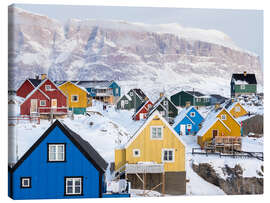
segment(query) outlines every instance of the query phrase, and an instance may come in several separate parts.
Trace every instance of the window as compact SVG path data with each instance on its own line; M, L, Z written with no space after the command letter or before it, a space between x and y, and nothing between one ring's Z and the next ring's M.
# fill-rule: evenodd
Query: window
M161 126L151 126L151 139L162 139L163 135L163 127Z
M51 89L51 85L45 85L45 89L46 91L50 91Z
M78 95L72 95L71 97L71 101L74 102L78 102L79 98L78 99Z
M21 188L31 188L31 177L21 177Z
M118 95L119 91L119 89L117 87L115 90L115 94Z
M162 149L162 161L165 162L174 162L174 149Z
M240 112L240 107L238 106L235 107L235 112Z
M130 92L130 96L133 96L133 92Z
M200 98L196 98L196 101L199 102L202 100Z
M83 193L83 184L82 184L83 182L82 177L65 177L65 195L82 195Z
M240 87L241 90L244 90L245 89L245 85L243 84L241 84Z
M187 124L187 129L191 129L192 127L192 125L191 124Z
M190 115L191 117L195 117L195 112L191 112Z
M163 101L164 106L165 105L168 105L168 101Z
M46 106L46 100L40 100L40 106Z
M226 115L224 114L221 115L221 120L226 120Z
M140 157L140 150L138 149L133 149L133 156L136 157Z
M127 104L128 104L128 100L124 100L124 103Z
M48 162L64 162L66 157L65 156L65 144L48 144Z

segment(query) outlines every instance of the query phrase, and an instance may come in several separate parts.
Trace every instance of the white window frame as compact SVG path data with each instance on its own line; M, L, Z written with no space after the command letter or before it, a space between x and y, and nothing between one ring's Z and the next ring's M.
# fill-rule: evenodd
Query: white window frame
M125 101L124 104L128 104L128 100L123 100Z
M171 148L170 149L164 148L162 150L162 156L161 161L164 163L171 163L175 162L175 149ZM165 151L172 151L172 160L164 160L164 157Z
M192 129L192 124L187 124L187 128L188 130Z
M45 90L47 91L51 91L51 85L45 85Z
M164 100L163 103L164 105L168 105L168 101Z
M133 149L133 157L140 157L140 149ZM137 156L136 153L136 152L138 152Z
M21 188L31 188L31 178L29 177L22 177L21 180ZM25 185L24 182L26 179L28 182L29 183Z
M130 96L133 96L133 92L130 92Z
M40 100L40 106L46 106L46 100ZM42 104L42 102L45 102L45 104Z
M60 143L58 144L52 143L54 144L48 143L48 162L64 162L65 160L66 155L65 152L66 152L65 148L65 144L61 143L61 145ZM55 147L55 152L53 152L50 151L53 146ZM59 151L60 146L63 147L63 152L60 152ZM55 153L55 160L54 158L53 160L51 155L54 153ZM63 154L62 159L59 157L59 154L61 153Z
M79 96L77 95L71 95L71 101L74 102L79 102ZM77 100L74 100L73 98L74 96L77 97Z
M235 108L235 112L240 112L241 110L240 106L236 106Z
M65 195L82 195L83 189L83 182L82 177L66 177L65 180ZM76 192L75 190L76 186L75 183L78 179L80 181L80 185L78 187L80 188L80 192ZM71 185L72 191L73 192L68 192L68 188L71 186L68 185L68 181L72 181L72 187Z
M195 117L195 112L190 112L190 116L193 117Z
M119 93L119 89L117 87L115 90L115 94L118 95Z
M240 84L240 89L243 90L245 89L245 84Z
M201 98L196 98L197 103L198 102L201 102Z
M221 116L221 120L226 120L226 114L222 114Z
M162 140L163 138L163 126L150 126L150 135L152 140ZM158 137L153 137L153 133L152 135L153 131L153 128L161 129L161 137L160 138Z

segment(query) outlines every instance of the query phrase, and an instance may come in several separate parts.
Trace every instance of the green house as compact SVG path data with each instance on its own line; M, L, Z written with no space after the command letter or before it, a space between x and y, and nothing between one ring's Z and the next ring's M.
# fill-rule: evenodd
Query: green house
M178 114L178 110L176 106L165 96L162 94L161 94L159 99L154 103L152 107L149 111L147 115L147 117L150 117L152 113L153 113L157 110L169 123L173 123L174 119Z
M235 97L242 95L247 95L256 94L257 92L257 82L255 74L247 74L247 72L245 72L241 74L233 74L231 80L231 96L232 98Z
M171 100L175 106L179 106L183 107L187 105L188 104L192 106L207 106L211 105L211 97L207 95L205 95L197 91L181 91L175 94L170 97Z
M123 109L128 110L133 109L135 108L136 110L147 100L149 99L147 97L141 89L135 88L137 89L132 89L126 94L121 97L116 103L116 108L119 109Z

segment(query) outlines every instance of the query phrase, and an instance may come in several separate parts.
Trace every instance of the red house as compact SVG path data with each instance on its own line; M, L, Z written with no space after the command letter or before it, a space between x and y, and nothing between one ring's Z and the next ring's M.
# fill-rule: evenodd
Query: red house
M61 90L49 79L45 79L40 82L40 83L31 93L27 95L24 102L21 104L20 109L20 114L23 115L52 115L50 114L57 115L65 115L67 112L67 98Z
M148 100L142 104L134 114L133 117L132 115L133 120L137 120L146 119L146 116L149 110L153 105L153 103L149 100Z
M26 79L18 89L17 88L16 95L21 97L26 98L28 94L34 90L41 82L43 80L37 79L39 78L33 79L29 79L31 78L27 79Z

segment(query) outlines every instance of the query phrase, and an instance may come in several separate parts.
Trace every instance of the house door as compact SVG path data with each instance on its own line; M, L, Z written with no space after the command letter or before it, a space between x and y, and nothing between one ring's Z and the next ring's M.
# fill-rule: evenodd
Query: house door
M55 108L53 109L57 108L57 99L52 99L51 102L51 108Z
M144 119L144 113L140 113L139 116L140 114L140 120Z
M121 100L121 108L123 109L125 105L125 100Z
M180 125L180 133L181 135L185 135L186 133L186 126L184 125Z
M31 102L30 113L36 113L37 111L37 99L31 99Z
M218 134L218 130L213 130L212 133L212 137L215 138Z

